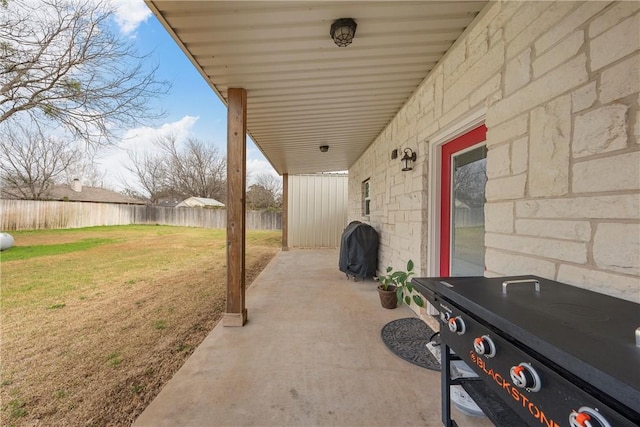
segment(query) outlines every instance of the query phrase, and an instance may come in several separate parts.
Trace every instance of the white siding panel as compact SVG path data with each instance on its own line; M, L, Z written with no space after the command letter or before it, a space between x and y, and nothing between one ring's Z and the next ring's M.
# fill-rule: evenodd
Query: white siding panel
M288 211L289 231L288 241L290 247L305 248L339 247L342 233L347 224L348 178L346 174L319 174L315 175L289 175Z

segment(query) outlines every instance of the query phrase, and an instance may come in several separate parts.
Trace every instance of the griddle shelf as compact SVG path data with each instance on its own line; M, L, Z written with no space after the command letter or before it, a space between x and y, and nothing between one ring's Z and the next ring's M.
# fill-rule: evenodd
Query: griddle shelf
M462 360L456 355L451 353L447 344L443 341L441 344L441 376L442 398L442 420L444 425L448 427L458 427L458 424L451 417L451 385L461 385L482 411L496 426L527 427L528 425L519 415L505 404L503 400L499 397L488 387L484 381L476 377L464 378L462 377L452 378L451 373L451 361Z
M475 402L483 411L487 418L493 422L496 426L526 427L527 425L514 411L504 404L502 400L486 386L485 382L481 380L461 380L460 383L464 389Z

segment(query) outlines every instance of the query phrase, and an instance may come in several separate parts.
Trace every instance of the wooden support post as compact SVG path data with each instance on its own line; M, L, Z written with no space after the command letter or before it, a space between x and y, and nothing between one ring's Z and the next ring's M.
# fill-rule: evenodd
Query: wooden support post
M282 251L289 251L288 242L288 174L283 174L283 178L282 209Z
M243 326L247 320L247 311L245 307L245 236L246 232L245 219L246 175L246 111L247 99L246 90L242 88L228 88L227 163L227 293L226 310L223 320L223 326Z

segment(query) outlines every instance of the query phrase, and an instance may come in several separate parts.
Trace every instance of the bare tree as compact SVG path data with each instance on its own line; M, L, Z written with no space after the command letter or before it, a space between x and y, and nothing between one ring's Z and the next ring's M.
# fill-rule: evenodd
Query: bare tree
M66 172L82 161L83 153L78 147L66 140L49 136L45 136L37 126L27 127L19 126L11 127L5 126L0 133L0 171L4 193L10 196L27 199L39 199L45 196L47 191L55 184L56 180L64 179Z
M222 201L226 201L226 157L220 154L214 146L207 146L204 142L194 138L188 138L183 148L179 148L175 136L160 138L157 142L167 156L169 187L176 193L185 197L194 196L212 198Z
M169 91L169 84L155 78L156 68L147 68L148 57L137 53L130 42L114 33L109 23L114 12L108 2L92 0L44 0L36 1L12 0L0 5L0 124L10 119L28 116L37 123L51 125L57 123L87 142L96 145L108 143L114 135L112 131L145 123L160 116L150 107L154 98Z
M92 187L103 187L104 183L105 172L99 169L96 164L93 154L85 150L80 160L70 165L65 171L66 182L70 184L75 179L81 179L85 185Z
M260 185L271 193L276 200L281 194L282 190L282 179L272 174L266 173L261 173L256 176L255 180L255 184Z
M249 186L246 197L247 199L247 206L251 209L274 209L280 207L282 203L281 198L282 187L281 186L281 179L271 174L263 173L256 176L253 184Z
M119 192L124 195L142 200L149 200L144 194L137 190L129 187L122 190Z
M486 157L455 169L454 190L455 198L471 207L481 207L485 199L486 167Z
M248 209L255 210L265 210L269 209L273 207L275 203L274 197L272 193L262 186L258 184L251 184L247 190L246 195L246 204Z
M159 199L169 192L169 173L166 159L159 155L153 155L148 153L140 154L133 152L128 153L130 163L126 167L136 177L139 184L147 195L148 200L152 203L157 203ZM126 187L126 191L130 194L139 194L136 190L131 187L129 183L125 183Z
M212 198L225 202L226 198L226 158L214 147L194 138L187 139L184 145L178 144L177 138L173 135L156 138L155 145L159 150L159 154L141 154L129 153L131 164L127 167L137 178L139 186L148 194L151 201L156 202L161 197L169 195L184 198L192 196Z

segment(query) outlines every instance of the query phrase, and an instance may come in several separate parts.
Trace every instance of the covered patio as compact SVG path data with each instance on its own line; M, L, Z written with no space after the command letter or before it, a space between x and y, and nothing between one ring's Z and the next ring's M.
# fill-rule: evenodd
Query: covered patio
M640 173L639 40L636 36L640 14L637 2L546 1L446 2L186 2L146 0L147 4L228 109L228 272L227 309L223 320L137 421L139 425L440 425L440 375L402 361L388 351L380 339L380 328L392 319L417 316L430 321L426 308L382 310L373 282L347 282L337 268L337 251L298 250L280 253L245 295L244 270L244 205L247 133L284 179L283 249L287 249L287 177L291 175L349 169L349 220L363 220L381 233L378 268L401 265L412 258L417 276L451 275L454 207L451 168L457 156L476 149L485 165L476 182L481 184L484 216L475 244L484 259L477 264L485 277L531 274L633 301L639 299L638 188ZM339 48L329 35L342 17L349 20L353 44ZM460 425L482 425L482 421L454 415Z
M223 319L136 422L136 426L233 425L341 425L345 426L440 425L440 372L427 370L400 359L387 349L380 336L382 326L395 319L416 316L406 305L392 311L381 308L374 281L349 282L338 270L338 250L287 250L287 175L346 170L351 167L385 128L440 59L483 9L487 2L384 2L366 3L338 2L183 2L146 0L147 4L228 109L227 135L228 215L228 263L227 308ZM246 292L244 280L244 199L246 180L246 135L250 136L284 180L283 249ZM340 49L329 34L339 17L358 20L357 44ZM492 425L487 421L456 414L460 425Z
M281 251L247 290L247 298L252 314L244 328L226 328L219 324L135 422L134 426L198 426L213 425L236 426L312 425L359 426L440 426L440 374L404 361L387 349L380 337L381 327L394 319L416 316L406 305L391 311L381 308L374 281L349 281L337 270L338 251L331 249ZM465 416L455 412L459 425L476 426L493 425L485 419Z
M190 2L145 0L150 9L228 109L227 124L227 305L222 323L226 326L243 326L249 318L245 296L245 245L246 137L250 136L283 180L283 249L288 250L288 175L343 171L351 168L391 122L430 72L482 12L487 1L457 2L367 2L311 1L284 2L268 1L230 1ZM357 33L357 43L350 44Z

